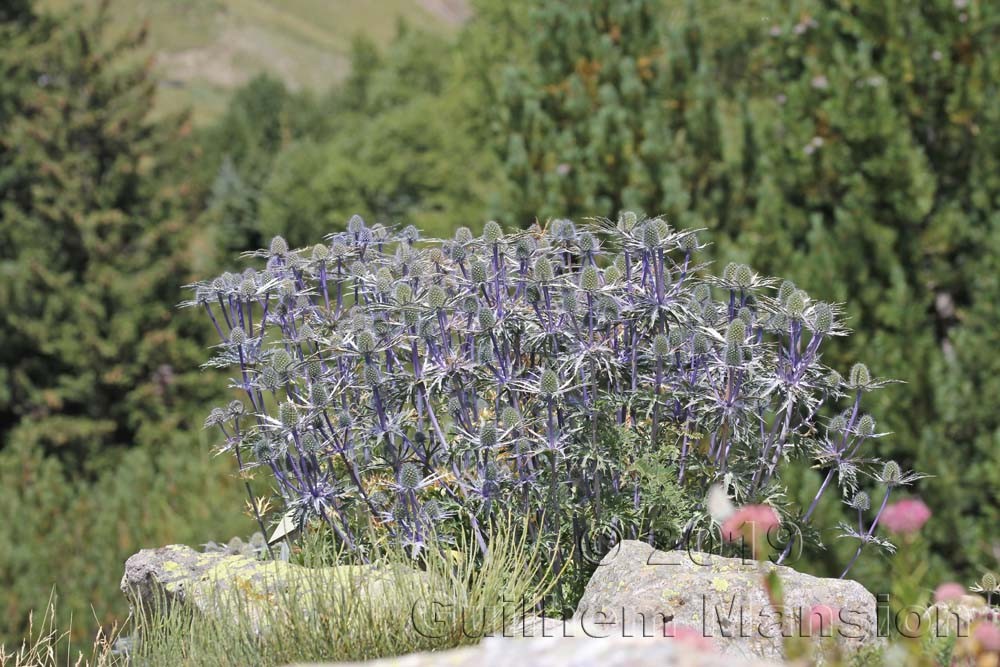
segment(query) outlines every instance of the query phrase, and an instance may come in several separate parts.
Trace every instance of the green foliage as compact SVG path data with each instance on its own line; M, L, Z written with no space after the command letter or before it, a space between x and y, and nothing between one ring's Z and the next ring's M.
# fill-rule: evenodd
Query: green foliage
M741 3L612 3L596 1L585 3L518 3L508 13L528 43L502 72L483 67L495 96L495 139L507 181L495 209L500 220L526 225L533 215L601 215L620 205L661 213L680 226L714 229L715 255L786 275L818 298L852 304L846 311L857 336L828 350L825 360L837 367L862 353L871 356L874 374L905 380L876 401L885 429L899 434L879 453L931 474L920 492L937 514L929 530L936 576L991 561L992 528L1000 519L993 499L1000 475L1000 420L990 398L1000 391L1000 369L991 341L1000 322L995 305L1000 295L1000 168L1000 113L994 103L1000 72L995 4L951 2L824 3L812 0ZM813 492L821 481L801 471L802 496ZM881 565L863 562L858 574L877 580ZM634 76L647 61L651 76ZM531 22L516 12L529 5ZM811 565L822 570L840 557ZM819 514L838 511L824 502Z
M498 218L525 227L534 217L612 215L622 208L666 215L685 224L692 209L700 214L699 227L717 217L726 187L722 169L721 122L715 73L701 53L701 40L693 14L698 6L690 3L682 18L668 27L661 3L651 0L624 3L590 0L584 3L558 2L531 5L528 61L513 64L496 77L498 134L494 138L506 177L501 195L494 202Z
M210 127L199 134L199 143L203 151L195 180L204 188L209 190L203 220L214 231L216 244L224 250L236 251L259 246L264 240L260 227L261 190L273 172L284 173L284 164L275 165L277 157L285 147L299 138L316 134L320 125L317 102L307 94L293 94L282 81L267 75L258 75L235 93L222 117ZM275 194L280 202L289 196L280 192Z
M143 447L121 453L94 481L85 481L64 470L57 461L22 443L0 450L0 516L8 517L0 547L0 587L4 592L0 616L0 643L15 643L26 629L30 610L41 609L54 586L59 599L57 624L66 628L72 616L74 641L93 639L97 624L107 630L126 619L128 608L118 587L123 561L141 548L153 548L172 543L198 544L235 535L247 535L255 529L251 519L234 510L244 502L243 490L233 482L230 464L210 456L207 445L178 438L162 453Z
M264 186L260 228L264 235L284 235L294 244L305 243L342 229L351 215L362 210L368 218L398 225L426 223L431 230L446 231L455 224L440 220L450 202L465 202L463 209L468 212L475 197L464 178L467 165L451 156L462 153L463 146L455 146L449 117L441 115L441 104L432 96L421 96L411 102L366 119L362 132L357 119L346 119L345 128L327 142L322 143L306 140L290 145L276 160L274 171Z
M934 476L921 486L921 495L936 513L928 527L934 572L939 577L946 566L967 572L976 561L988 560L1000 515L993 498L1000 478L1000 419L991 399L1000 389L1000 365L990 340L1000 321L996 306L1000 293L1000 213L1000 112L995 104L1000 58L996 44L997 6L992 4L943 1L926 3L890 2L845 6L791 1L768 27L770 35L755 55L758 94L748 118L754 146L753 210L732 216L726 226L736 238L725 250L769 271L779 267L811 293L845 303L857 336L831 351L830 360L844 360L864 349L877 373L905 380L875 401L885 418L879 429L896 432L882 452Z
M233 609L235 618L206 618L191 608L177 606L165 612L141 609L135 622L134 657L149 667L184 665L280 666L290 663L360 661L421 651L443 650L477 642L484 636L498 635L542 599L551 581L551 562L546 562L539 547L528 542L526 528L515 520L501 521L491 536L492 551L483 559L470 538L450 548L436 542L416 564L408 554L393 548L381 548L369 555L369 564L383 575L355 577L347 567L289 577L289 588L279 591L273 604L261 608L262 615L251 614L239 591L216 603ZM324 541L310 541L300 557L315 567L361 563L337 553L324 552ZM258 634L254 628L268 628ZM316 587L317 577L324 583Z
M328 132L311 132L307 138L288 146L277 158L270 176L261 188L260 229L265 237L281 234L293 245L305 244L344 228L348 217L357 213L374 222L403 226L415 223L427 232L449 233L451 229L477 218L482 207L478 184L489 158L463 128L468 126L461 92L453 75L454 54L440 38L404 27L388 52L380 55L371 43L361 39L354 45L352 76L321 105L332 114L323 121Z
M8 0L0 9L0 23L11 23L25 21L33 17L33 14L30 0Z
M248 523L235 512L212 514L218 502L231 509L240 496L225 467L211 462L190 445L201 419L199 406L219 394L221 383L199 371L196 353L205 325L175 310L184 276L209 268L214 252L196 231L184 167L190 160L184 118L152 122L148 118L156 82L139 57L142 32L110 37L105 31L107 15L50 17L28 13L15 25L0 23L0 477L0 512L6 518L0 552L0 589L4 590L0 639L12 642L25 627L29 610L44 603L55 582L61 594L60 610L75 617L77 636L93 637L93 625L123 618L126 608L117 589L118 567L132 551L168 542L224 537Z
M180 120L152 124L146 119L156 82L134 57L143 34L128 34L109 44L102 37L104 15L78 26L39 18L20 30L13 43L0 50L0 78L20 85L5 87L0 144L0 328L0 447L20 442L58 455L86 470L99 452L113 446L164 443L166 434L188 423L188 406L211 395L217 386L199 376L192 353L204 327L174 313L179 281L195 263L191 247L193 231L175 146L185 129Z
M304 244L343 228L351 214L359 213L372 220L393 225L419 224L425 230L445 232L480 216L482 194L479 186L490 158L462 128L467 126L466 99L455 73L455 56L448 41L400 23L396 40L384 54L370 40L359 37L353 41L349 79L321 100L288 92L280 82L260 76L238 92L223 119L203 133L207 160L199 181L210 191L205 222L215 227L220 246L231 251L260 247L267 238L281 233L294 245Z

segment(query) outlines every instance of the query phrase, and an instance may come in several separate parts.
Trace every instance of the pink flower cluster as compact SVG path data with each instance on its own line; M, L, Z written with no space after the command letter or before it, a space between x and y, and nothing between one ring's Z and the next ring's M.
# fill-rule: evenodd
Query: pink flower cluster
M966 593L965 587L958 583L954 582L941 583L935 590L934 595L934 601L937 603L943 603L960 600Z
M722 524L722 536L728 542L734 542L743 537L752 538L754 542L765 539L769 532L780 524L780 519L774 509L767 505L748 505L740 508Z
M804 636L831 636L834 623L839 619L840 609L824 604L818 604L812 606L809 612L808 622L802 624L802 628Z
M905 499L887 506L881 516L881 523L891 532L901 535L913 535L919 531L932 515L931 511L923 501L918 499Z
M1000 627L991 623L980 623L974 630L973 637L983 651L990 652L1000 652Z

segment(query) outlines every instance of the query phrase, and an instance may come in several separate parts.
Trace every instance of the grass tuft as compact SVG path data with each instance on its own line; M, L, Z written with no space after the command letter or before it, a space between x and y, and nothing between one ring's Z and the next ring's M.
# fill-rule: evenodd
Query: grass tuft
M312 567L293 577L272 602L260 605L233 589L213 607L227 611L216 617L203 615L189 605L157 606L160 611L140 609L135 613L133 658L146 667L174 665L281 665L295 662L365 660L420 651L441 650L478 642L482 637L498 633L533 609L547 593L553 574L539 547L526 545L527 531L507 521L493 533L490 554L482 559L471 540L451 546L435 542L416 557L392 546L370 555L363 576L357 576L359 563L349 553L329 551L318 542L306 545L303 557Z

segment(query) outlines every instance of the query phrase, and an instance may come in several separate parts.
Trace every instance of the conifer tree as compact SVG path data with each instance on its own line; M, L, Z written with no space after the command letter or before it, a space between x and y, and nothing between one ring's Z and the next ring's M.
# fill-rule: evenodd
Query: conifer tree
M661 2L639 0L628 2L592 1L534 3L530 12L529 61L507 67L498 77L498 151L507 180L497 203L497 216L509 224L527 225L536 217L615 216L622 208L664 215L687 226L715 226L727 207L728 187L719 107L716 62L706 56L694 3L688 2L678 22L669 24Z
M25 443L78 464L105 447L162 442L192 417L191 407L212 385L197 373L197 351L205 328L173 310L184 283L191 279L192 214L180 152L186 127L183 119L149 121L155 83L141 50L144 32L132 32L112 41L104 30L108 18L106 6L92 16L57 21L44 17L31 18L18 27L12 40L0 40L0 77L5 83L0 130L0 269L0 443Z
M922 483L921 493L939 517L929 525L936 553L960 569L987 552L991 529L1000 523L996 491L1000 473L1000 417L993 399L1000 390L1000 363L995 352L1000 294L1000 111L995 103L1000 79L1000 50L996 49L1000 12L995 4L944 0L918 3L888 0L877 3L790 2L776 13L768 42L760 52L761 92L754 109L756 208L747 218L733 217L729 229L737 240L732 251L763 271L781 271L818 298L846 302L856 334L837 356L845 361L863 349L877 374L906 381L883 394L878 412L887 416L880 429L895 431L880 456L893 457L934 477Z

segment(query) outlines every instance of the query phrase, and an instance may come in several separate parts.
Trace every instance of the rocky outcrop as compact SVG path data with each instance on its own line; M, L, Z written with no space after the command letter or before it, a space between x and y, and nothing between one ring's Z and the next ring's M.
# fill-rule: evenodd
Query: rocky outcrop
M826 636L850 651L877 639L876 598L856 581L818 578L785 567L689 551L661 552L640 541L624 541L604 557L586 588L573 623L582 627L599 628L602 633L621 633L624 627L632 634L662 634L664 626L692 631L712 641L724 653L745 658L781 659L785 637ZM774 610L763 585L765 573L777 568L784 592L784 609Z
M477 646L436 653L416 654L366 663L370 667L418 667L442 664L475 667L483 665L562 665L612 667L619 665L732 666L778 664L784 655L787 636L807 646L836 644L849 651L876 642L876 598L856 582L812 577L789 568L695 552L661 552L642 542L624 541L604 557L588 585L574 617L566 620L530 617L511 625L498 637L489 637ZM140 551L127 561L121 588L133 603L148 608L160 601L169 604L184 603L213 618L243 623L249 618L256 632L263 631L283 613L311 614L313 593L346 601L367 595L372 604L386 604L392 593L382 582L398 587L400 573L382 571L366 565L308 569L282 561L267 561L226 551L202 553L180 545ZM784 592L784 609L774 610L763 585L764 576L777 569ZM403 577L414 577L413 595L426 595L426 574L405 569Z
M265 629L269 621L274 621L278 613L295 613L308 614L317 594L325 597L327 609L330 600L349 599L353 596L366 595L377 599L384 596L383 584L391 580L398 587L400 576L422 577L421 573L391 573L368 566L343 566L320 568L307 568L281 561L263 561L251 556L220 552L201 553L183 545L172 545L156 549L144 549L126 560L121 589L132 605L149 610L163 604L187 603L204 615L240 623L250 622L255 633ZM415 579L415 587L422 583Z

